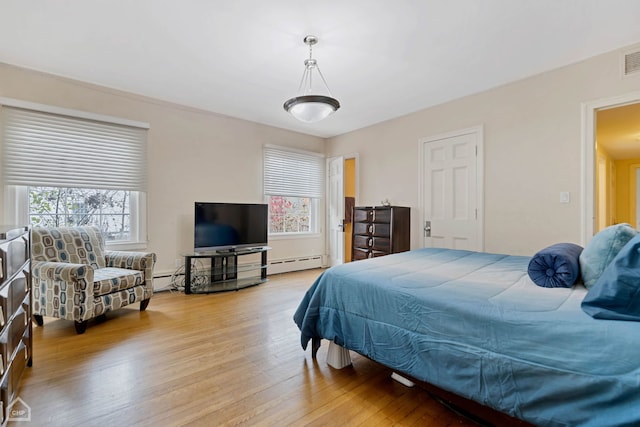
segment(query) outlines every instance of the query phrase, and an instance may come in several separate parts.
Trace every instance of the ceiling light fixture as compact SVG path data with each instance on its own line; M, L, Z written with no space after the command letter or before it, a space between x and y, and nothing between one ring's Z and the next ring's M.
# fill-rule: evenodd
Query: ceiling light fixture
M304 39L304 43L309 46L309 58L304 61L305 68L298 92L301 94L288 100L284 103L284 109L297 119L303 122L310 123L319 121L327 117L341 107L339 101L331 96L328 86L320 70L316 60L312 58L312 46L318 43L318 37L311 35L307 35ZM322 92L318 92L314 86L314 70L320 77L321 81L324 85L327 95L323 95Z

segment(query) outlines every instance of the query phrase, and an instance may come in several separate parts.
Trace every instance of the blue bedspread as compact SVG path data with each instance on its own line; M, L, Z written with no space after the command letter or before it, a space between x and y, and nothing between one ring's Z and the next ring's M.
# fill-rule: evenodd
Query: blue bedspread
M579 305L587 291L582 285L566 288L544 288L534 285L526 273L530 257L524 257L441 249L421 249L342 265L325 271L307 292L293 318L301 330L303 349L311 338L324 338L355 351L391 368L539 426L640 426L640 325L636 322L597 320L584 313Z

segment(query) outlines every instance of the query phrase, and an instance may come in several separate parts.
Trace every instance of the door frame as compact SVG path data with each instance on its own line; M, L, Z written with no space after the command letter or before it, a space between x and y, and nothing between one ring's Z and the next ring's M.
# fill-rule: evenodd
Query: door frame
M351 154L336 155L326 158L325 169L325 186L326 190L325 199L326 200L325 207L325 255L323 261L323 266L329 266L331 258L330 235L330 223L329 225L330 217L330 197L329 193L330 189L329 174L329 165L331 160L341 157L345 160L350 159L354 159L355 196L356 204L359 197L360 191L359 168L359 157L358 153L349 153ZM343 247L343 255L344 253L344 239L341 239ZM343 183L344 181L344 167L343 169Z
M581 166L582 170L581 189L582 206L581 211L581 242L582 246L586 246L593 236L595 228L596 213L595 198L595 169L597 166L595 161L596 137L596 112L600 110L619 107L632 104L640 103L640 91L634 91L623 95L586 102L581 104Z
M640 170L640 163L635 163L630 165L629 175L635 177L630 181L629 196L632 201L635 197L635 204L630 203L630 216L633 220L633 224L636 229L640 228L639 214L640 214Z
M418 139L418 160L419 164L418 187L418 197L419 219L418 230L420 230L420 247L424 246L424 224L426 219L424 209L424 188L423 188L425 169L424 159L425 151L425 145L428 143L469 134L475 134L477 143L476 164L476 190L477 216L476 231L478 239L478 251L484 251L484 149L484 126L482 124L470 127Z

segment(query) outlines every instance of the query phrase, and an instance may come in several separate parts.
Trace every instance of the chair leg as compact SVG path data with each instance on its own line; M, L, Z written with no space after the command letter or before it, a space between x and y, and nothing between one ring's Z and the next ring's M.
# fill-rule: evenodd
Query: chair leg
M149 304L150 300L150 298L143 300L140 303L140 311L145 311Z
M38 326L42 327L43 325L43 315L33 314L33 319Z
M83 334L86 330L88 321L86 320L81 322L77 321L73 322L75 323L75 327L77 334Z

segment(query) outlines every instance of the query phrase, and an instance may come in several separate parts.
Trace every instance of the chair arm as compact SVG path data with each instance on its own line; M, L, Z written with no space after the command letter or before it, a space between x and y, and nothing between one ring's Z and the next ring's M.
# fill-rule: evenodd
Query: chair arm
M142 271L144 272L145 288L144 300L150 298L153 293L153 270L156 259L156 254L154 253L126 251L113 251L105 250L105 256L106 266Z
M90 265L58 262L37 261L32 263L32 274L31 279L33 294L33 314L63 318L80 322L92 318L94 313L94 299L93 294L94 270Z
M47 282L45 283L62 282L71 283L74 285L71 291L80 292L88 290L92 293L94 277L94 270L91 266L83 264L76 264L60 262L49 262L41 261L32 263L32 279L34 283L38 283Z
M113 251L105 250L105 256L106 266L127 269L144 271L147 269L153 269L156 259L155 253L151 253L127 251Z

